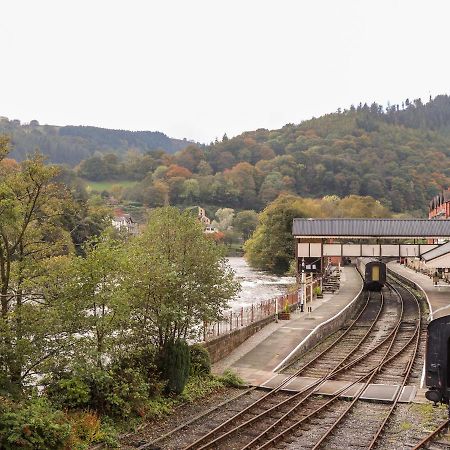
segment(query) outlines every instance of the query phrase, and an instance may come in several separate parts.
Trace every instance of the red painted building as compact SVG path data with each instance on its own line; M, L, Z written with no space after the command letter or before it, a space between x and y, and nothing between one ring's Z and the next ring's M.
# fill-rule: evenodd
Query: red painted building
M432 199L429 205L429 219L450 219L450 188L441 192Z

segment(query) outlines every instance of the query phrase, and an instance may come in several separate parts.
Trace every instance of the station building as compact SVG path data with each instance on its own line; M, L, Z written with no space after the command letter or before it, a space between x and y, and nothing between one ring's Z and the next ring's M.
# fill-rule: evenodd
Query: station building
M406 265L415 270L423 273L431 277L436 276L446 283L450 283L450 242L446 238L434 241L429 241L440 245L439 247L425 253L419 258L410 258L406 260ZM434 220L450 220L450 187L433 197L429 204L429 211L428 218Z
M444 190L437 195L430 201L429 208L429 219L450 219L450 188L446 189L448 190Z

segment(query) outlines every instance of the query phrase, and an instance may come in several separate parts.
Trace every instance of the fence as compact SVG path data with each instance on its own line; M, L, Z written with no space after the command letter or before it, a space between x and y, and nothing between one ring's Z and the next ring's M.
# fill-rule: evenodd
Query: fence
M270 316L275 316L276 311L283 311L288 306L292 310L298 302L298 292L284 295L254 303L247 307L243 307L239 310L235 311L225 312L224 317L221 321L213 323L204 323L203 330L203 341L209 341L221 335L230 333L238 328L247 326L254 322L261 320Z

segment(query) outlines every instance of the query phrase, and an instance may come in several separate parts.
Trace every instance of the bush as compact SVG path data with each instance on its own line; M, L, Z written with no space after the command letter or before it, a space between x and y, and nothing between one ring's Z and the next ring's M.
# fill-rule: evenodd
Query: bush
M167 382L165 389L165 393L171 393L180 394L182 393L188 379L190 368L190 355L189 348L186 341L180 340L174 341L169 341L161 352L159 360L159 366L162 376Z
M63 413L53 409L45 398L35 398L27 403L13 403L5 399L0 397L0 448L7 450L16 450L21 448L39 450L57 450L65 447L71 430L71 427Z
M210 374L211 370L211 362L209 353L201 344L195 344L190 347L190 375L201 375Z
M62 408L77 409L89 409L113 417L127 418L133 413L144 415L145 402L148 397L148 387L143 374L137 369L126 367L114 367L109 370L103 370L94 368L89 371L83 370L74 374L63 374L58 380L51 380L46 391L49 398Z
M69 378L62 378L54 382L50 383L46 391L47 395L51 399L53 403L65 408L83 408L89 406L90 400L90 388L86 381L79 376L75 375Z
M99 417L96 413L89 411L84 412L76 412L68 415L68 419L71 425L71 431L68 443L68 448L73 449L88 449L92 444L103 443L108 445L108 447L117 447L117 432L111 427L108 424L102 423Z
M233 372L228 369L223 372L222 376L219 377L219 380L225 385L229 387L241 387L245 386L245 383L243 379Z
M221 388L223 388L223 384L218 377L211 375L199 375L195 376L191 376L188 381L182 395L182 399L187 402L192 402L200 398L202 398Z

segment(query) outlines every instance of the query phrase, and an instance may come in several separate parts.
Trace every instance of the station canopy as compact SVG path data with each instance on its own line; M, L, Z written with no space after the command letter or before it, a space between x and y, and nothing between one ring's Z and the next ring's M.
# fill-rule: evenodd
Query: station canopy
M294 218L292 233L295 237L336 238L340 238L349 237L361 239L383 238L406 239L450 238L450 220L408 219L343 219L339 218L333 219L312 219Z
M450 240L450 220L409 219L309 219L297 218L293 220L292 233L297 242L296 249L296 256L305 260L327 256L348 257L420 257L430 251L442 246L442 241Z
M435 248L422 254L421 257L426 263L427 267L434 268L450 268L450 242L448 242Z

